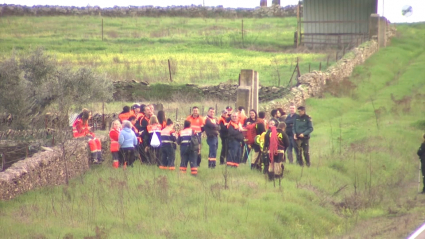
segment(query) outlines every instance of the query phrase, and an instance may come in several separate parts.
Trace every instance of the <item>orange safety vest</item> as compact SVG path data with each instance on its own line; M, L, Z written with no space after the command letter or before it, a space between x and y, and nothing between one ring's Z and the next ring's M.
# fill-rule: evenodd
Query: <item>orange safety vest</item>
M204 122L206 122L207 118L209 118L211 122L211 123L216 124L218 124L216 118L211 118L208 116L207 115L204 119Z
M113 152L118 152L120 147L119 143L111 137L113 134L117 134L118 138L119 136L120 131L115 129L112 129L110 132L110 141L111 139L110 147L110 151Z
M131 116L135 116L134 113L130 112L126 112L128 113L122 113L118 115L119 120L120 118L121 124L124 120L128 120Z
M148 133L154 133L158 132L160 133L162 129L162 126L159 124L156 124L152 125L148 125L147 128Z
M246 119L247 119L247 117L240 114L238 114L239 118L239 123L243 125L244 124Z
M230 121L227 126L228 129L231 125L232 127L233 125L234 129L238 130L240 126L238 125L240 124L235 123L232 121Z
M203 118L199 116L196 118L195 118L192 115L188 116L187 119L185 119L191 122L191 127L195 133L200 133L202 132L202 128L204 125L204 120Z

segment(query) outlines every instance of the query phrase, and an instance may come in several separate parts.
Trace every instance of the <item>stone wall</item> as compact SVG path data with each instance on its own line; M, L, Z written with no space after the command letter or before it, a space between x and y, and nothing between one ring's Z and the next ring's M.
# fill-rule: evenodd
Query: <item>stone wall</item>
M305 100L309 98L321 96L326 85L340 82L351 75L355 67L363 63L379 49L378 43L376 40L372 40L348 52L345 57L338 61L337 64L331 67L326 72L315 71L301 75L298 79L298 85L294 87L285 95L280 99L271 103L263 109L267 112L274 108L281 107L285 109L288 113L290 104L294 104L298 106L305 104ZM389 43L390 38L394 36L396 32L396 28L389 27L386 36Z
M68 6L32 6L32 7L8 4L2 4L0 7L0 16L86 16L84 15L93 16L126 17L184 17L229 18L276 17L292 17L296 16L296 6L291 6L281 7L276 5L271 7L245 8L223 8L222 6L212 7L205 7L193 5L189 6L175 6L165 7L143 6L134 6L120 7L116 6L112 8L102 8L95 6L80 7Z
M159 95L152 94L152 86L145 82L140 82L132 80L134 81L118 81L114 82L114 100L119 101L132 101L139 102L156 100L157 101L173 101L173 95L178 95L183 93L186 95L188 94L199 99L217 99L225 101L236 101L236 91L239 85L228 83L220 83L219 85L207 86L199 86L195 84L188 84L180 86L164 84L159 84L154 87L162 87L161 91L166 94L166 98L163 94L157 94ZM263 102L281 98L289 89L284 87L260 86L259 89L259 100Z
M46 151L34 154L33 156L13 164L11 167L0 173L0 200L7 200L33 189L51 185L58 185L66 183L66 175L65 162L62 157L62 152L57 146L51 151ZM74 156L68 158L66 162L68 170L68 175L70 179L83 173L89 169L88 158L89 155L86 141L73 141L69 142L66 146L66 152L76 152Z

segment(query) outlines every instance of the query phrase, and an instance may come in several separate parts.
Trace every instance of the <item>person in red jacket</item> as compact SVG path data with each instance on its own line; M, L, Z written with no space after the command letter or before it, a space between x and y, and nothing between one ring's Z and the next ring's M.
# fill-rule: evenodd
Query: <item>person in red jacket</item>
M102 162L101 143L99 139L95 137L94 133L90 131L90 129L88 125L88 122L90 118L90 113L87 109L83 109L82 113L79 114L73 124L73 138L88 140L88 143L90 148L91 154L91 158L92 162L96 164Z
M112 124L111 129L109 133L110 139L110 150L112 154L113 161L119 163L120 166L122 163L119 156L119 152L120 146L118 142L119 132L120 134L121 128L121 123L118 121L120 120L115 120Z
M196 106L195 105L192 109L192 115L190 115L185 119L190 122L191 122L191 127L194 132L197 136L199 141L200 146L201 146L197 156L197 165L199 168L201 161L201 147L202 149L201 142L201 135L204 130L204 120L199 114L199 108Z

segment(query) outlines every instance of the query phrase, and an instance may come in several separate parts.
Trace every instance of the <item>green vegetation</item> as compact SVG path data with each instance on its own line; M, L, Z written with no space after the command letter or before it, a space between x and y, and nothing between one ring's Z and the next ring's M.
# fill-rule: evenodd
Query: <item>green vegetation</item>
M40 46L46 48L46 53L55 55L63 65L96 67L100 72L107 72L113 80L141 80L151 82L169 82L168 60L170 60L173 82L180 83L215 84L230 80L236 83L241 69L254 69L260 72L262 85L278 85L280 79L280 86L286 85L290 80L298 56L302 73L308 72L310 63L311 70L318 70L322 61L322 69L326 69L327 54L331 54L329 65L335 60L335 55L332 51L320 53L296 52L293 48L293 34L296 28L296 18L244 19L244 38L242 42L241 19L165 18L104 18L104 41L101 40L102 17L86 17L14 17L0 18L0 56L9 56L13 50L23 51Z
M80 238L97 234L99 239L108 234L110 238L324 238L331 235L338 237L345 234L358 238L378 237L395 238L404 237L422 221L416 221L424 212L422 195L417 196L417 148L420 144L423 131L417 130L423 123L425 108L425 81L423 77L423 67L425 63L424 24L398 25L400 35L392 40L392 45L381 50L356 69L349 81L357 87L351 87L348 96L335 97L329 94L320 99L308 99L306 112L312 116L315 128L311 141L312 168L301 168L295 165L286 164L285 176L280 187L268 181L260 174L250 171L246 164L235 170L218 166L214 171L206 168L207 148L204 143L203 162L197 178L175 172L165 172L153 167L138 165L125 171L113 169L108 165L103 165L70 182L70 186L56 186L33 191L7 202L0 202L0 234L5 237L62 238L68 233L68 238ZM393 227L387 228L389 221L395 222ZM226 176L228 189L224 189Z

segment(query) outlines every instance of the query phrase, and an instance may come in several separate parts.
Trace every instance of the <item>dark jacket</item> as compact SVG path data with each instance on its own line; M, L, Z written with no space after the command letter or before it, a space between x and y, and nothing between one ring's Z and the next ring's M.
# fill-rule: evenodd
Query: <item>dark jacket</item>
M425 160L425 142L423 143L422 143L418 151L417 152L418 155L421 160Z
M296 114L295 114L291 117L290 113L286 118L285 121L287 127L286 128L286 133L288 136L289 137L293 137L293 125L295 120L298 115Z
M230 121L230 118L228 117L223 117L221 116L218 121L220 123L218 123L220 128L219 133L221 138L226 138L228 136L228 132L227 125Z
M258 121L257 119L256 128L256 135L261 135L262 133L266 132L266 128L265 125L264 120L260 119Z
M303 134L305 138L309 138L311 133L312 131L313 133L313 129L311 117L309 117L309 116L305 114L302 116L297 115L296 119L294 120L293 129L293 134L296 134L297 136L301 134Z
M234 124L229 123L228 128L228 136L229 140L235 140L239 142L243 142L244 138L244 137L241 131L239 131L239 129L237 125L235 124L237 126L234 126Z
M207 136L208 137L214 137L218 136L219 132L219 125L217 124L217 120L214 118L210 118L208 115L205 119L205 122L204 129Z

